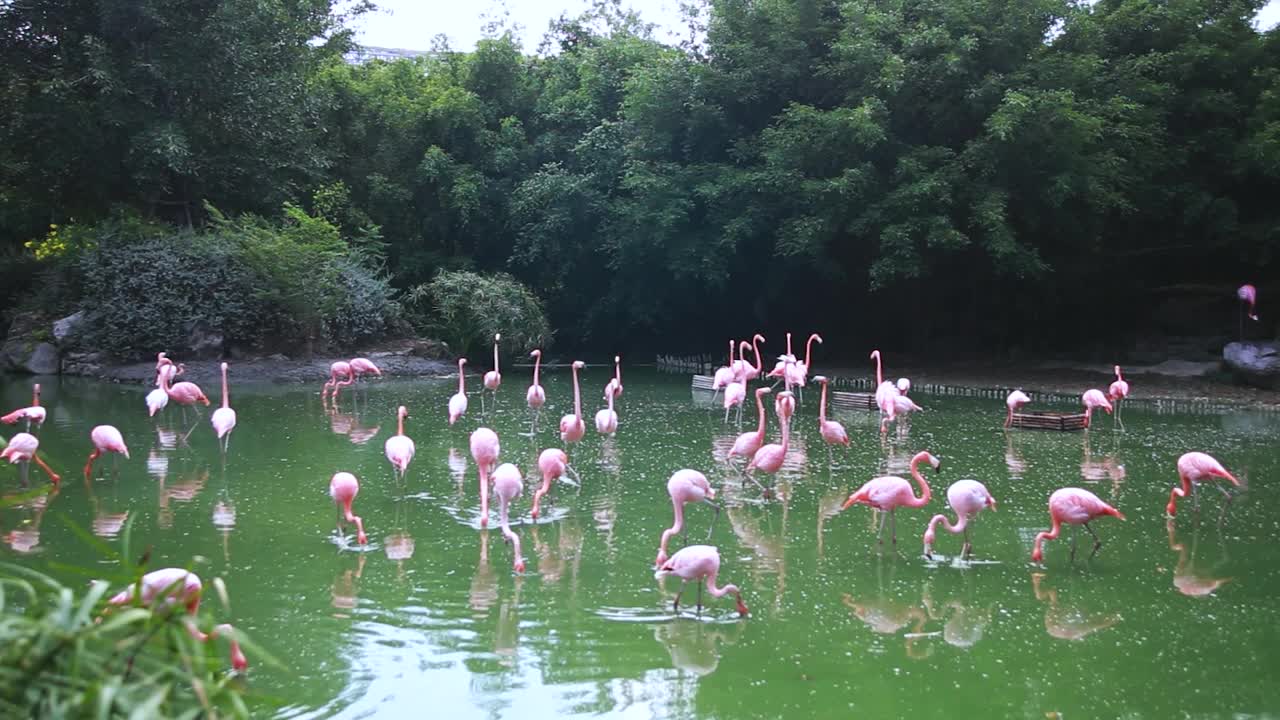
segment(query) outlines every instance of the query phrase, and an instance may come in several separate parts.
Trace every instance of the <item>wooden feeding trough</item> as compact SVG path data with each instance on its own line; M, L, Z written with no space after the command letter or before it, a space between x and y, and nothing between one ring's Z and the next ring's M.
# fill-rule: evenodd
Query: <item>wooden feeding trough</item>
M1087 428L1085 412L1067 413L1040 411L1024 411L1012 413L1011 426L1019 428L1064 431L1077 431Z
M713 392L713 388L714 378L711 376L696 374L692 376L692 390L700 390L709 392Z
M863 410L878 411L878 406L875 401L875 396L870 393L834 391L830 393L832 408L846 410Z

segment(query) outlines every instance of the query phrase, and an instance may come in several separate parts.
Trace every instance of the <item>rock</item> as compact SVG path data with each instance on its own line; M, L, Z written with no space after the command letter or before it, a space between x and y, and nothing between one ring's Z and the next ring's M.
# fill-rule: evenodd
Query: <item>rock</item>
M223 334L198 321L192 327L188 334L187 348L193 357L201 359L216 359L222 356L224 339Z
M409 342L408 349L409 354L427 359L444 360L452 359L451 353L447 344L441 341L426 339L416 339Z
M102 354L97 352L81 352L79 353L67 353L63 360L63 373L70 375L95 376L102 372Z
M26 368L28 372L41 375L60 373L60 356L58 348L50 343L38 343L26 362Z
M8 336L0 350L0 369L24 373L41 374L58 374L60 367L60 360L58 348L46 341L50 338L47 326L39 317L31 314L18 314L13 319Z
M60 346L66 346L68 339L73 339L78 332L83 323L85 314L82 310L54 322L52 328L53 338L56 344Z
M285 355L280 353L276 353L271 355L266 358L275 362L288 362L291 360Z
M1280 389L1280 344L1273 342L1231 342L1224 347L1223 354L1224 361L1234 377L1248 384L1269 389Z

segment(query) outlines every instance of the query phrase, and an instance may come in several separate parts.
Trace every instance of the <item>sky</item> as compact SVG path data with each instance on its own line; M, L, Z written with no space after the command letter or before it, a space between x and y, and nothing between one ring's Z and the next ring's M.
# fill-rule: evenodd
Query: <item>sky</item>
M380 10L364 16L357 24L359 44L370 46L422 50L431 48L433 36L442 33L448 37L450 47L456 50L471 50L481 35L486 16L502 16L504 5L494 0L375 0ZM535 51L550 22L564 11L573 17L588 8L588 0L506 0L507 24L518 23L525 52ZM623 3L640 12L642 18L658 25L655 34L659 40L674 42L682 28L678 0L631 0ZM1259 14L1257 22L1260 29L1269 29L1280 22L1280 0L1270 0Z

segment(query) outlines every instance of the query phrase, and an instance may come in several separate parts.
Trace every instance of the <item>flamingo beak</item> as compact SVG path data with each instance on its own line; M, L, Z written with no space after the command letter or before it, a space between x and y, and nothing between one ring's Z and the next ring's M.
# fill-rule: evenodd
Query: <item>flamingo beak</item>
M995 512L997 508L997 504L995 499L989 496L987 504L989 508L992 512Z
M852 494L843 504L841 507L841 511L847 509L856 502Z
M746 605L742 602L741 598L737 598L737 610L741 618L742 617L747 617L749 613L749 610Z

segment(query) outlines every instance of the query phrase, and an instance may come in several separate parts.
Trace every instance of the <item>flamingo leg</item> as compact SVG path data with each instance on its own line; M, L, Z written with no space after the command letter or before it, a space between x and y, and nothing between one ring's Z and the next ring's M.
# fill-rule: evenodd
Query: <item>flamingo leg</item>
M884 511L877 510L880 514L880 520L877 535L877 541L879 545L883 546L883 534L887 520L887 516Z
M970 556L971 550L971 544L969 536L968 527L966 526L963 532L964 542L962 549L962 558L967 560Z
M1078 534L1078 526L1073 525L1070 561L1074 563L1077 548Z
M1199 511L1198 492L1198 487L1199 483L1195 481L1191 481L1191 485L1193 500L1193 511L1197 512Z
M696 607L699 616L702 610L702 592L703 588L701 583L698 584L697 601Z
M57 485L61 478L55 473L52 470L37 454L33 454L32 460L45 472L53 484Z
M673 612L678 614L679 602L680 598L684 591L686 586L686 581L682 580L680 589L677 593L673 602Z
M890 517L891 533L891 542L896 548L896 507L888 513Z
M1094 531L1090 527L1087 522L1083 524L1085 528L1093 538L1095 542L1093 549L1088 560L1092 560L1102 546L1102 543Z
M715 523L719 516L720 512L720 507L709 500L704 500L705 503L715 510L714 511L713 520L709 527L707 538L709 542L713 532Z

